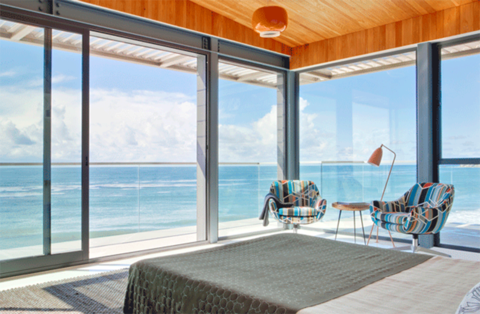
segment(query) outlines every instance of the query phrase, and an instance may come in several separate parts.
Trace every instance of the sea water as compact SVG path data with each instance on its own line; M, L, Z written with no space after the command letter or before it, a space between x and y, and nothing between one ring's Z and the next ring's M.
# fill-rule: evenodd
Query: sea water
M89 202L90 236L92 238L192 226L196 226L197 182L197 170L195 165L180 166L90 166ZM0 170L0 249L5 249L41 245L43 240L43 168L39 166L2 166ZM330 204L336 201L365 202L380 198L389 170L389 166L374 167L362 164L305 164L300 167L301 179L314 181L319 187L322 197L327 199L329 205L324 220L337 220L337 212L331 209ZM277 165L221 165L219 169L219 223L258 217L263 204L263 199L271 184L277 178ZM52 170L51 201L51 213L52 242L80 240L81 235L81 175L79 166L53 166ZM454 183L456 192L453 210L449 218L449 223L461 223L480 224L480 205L475 201L480 193L480 168L472 167L449 166L441 168L441 182ZM398 198L416 182L416 166L412 164L398 164L394 168L383 200L393 200Z

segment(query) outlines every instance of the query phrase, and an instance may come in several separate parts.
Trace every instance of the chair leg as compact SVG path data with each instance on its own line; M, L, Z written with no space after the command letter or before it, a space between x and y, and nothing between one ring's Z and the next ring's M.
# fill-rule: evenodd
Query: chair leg
M451 255L450 255L440 252L425 248L421 247L417 247L415 251L427 253L428 254L437 255L445 257L447 257L451 258Z
M372 232L375 226L375 224L373 224L371 229L369 237L367 242L367 246L368 246L371 238Z
M412 241L412 245L405 246L392 248L392 250L399 250L397 251L409 250L413 253L421 252L429 254L442 256L451 258L451 256L447 254L429 249L418 246L418 236L414 235L414 237Z
M297 234L298 230L299 228L300 230L300 225L298 224L294 224L293 227L293 233Z
M392 244L393 248L395 248L395 245L393 239L389 230L388 231Z

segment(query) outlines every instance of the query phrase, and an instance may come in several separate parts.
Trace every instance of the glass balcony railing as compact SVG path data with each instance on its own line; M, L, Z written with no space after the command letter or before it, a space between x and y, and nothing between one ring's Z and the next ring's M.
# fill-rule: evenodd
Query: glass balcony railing
M91 163L90 169L90 256L101 256L196 241L196 163L175 164L169 163ZM13 163L0 166L0 260L31 256L33 251L41 255L43 234L42 224L43 212L42 163L23 164ZM273 163L221 163L219 169L219 233L221 237L280 228L272 218L267 229L258 218L271 183L277 179L277 165ZM363 162L313 162L300 165L301 179L314 181L328 204L327 212L322 220L310 226L333 233L336 229L339 211L330 206L335 201L358 202L368 202L380 198L390 166L374 167ZM81 204L80 164L52 164L52 177L57 179L52 184L52 248L54 252L61 252L80 248L81 228ZM455 184L456 192L453 210L442 233L442 243L478 247L480 236L480 215L474 201L478 194L477 173L480 169L455 166L441 166L441 181ZM383 200L396 200L416 182L416 163L400 163L395 165ZM339 232L353 234L352 213L343 212ZM363 212L363 221L367 238L372 224L368 210ZM357 236L363 231L357 214L356 230ZM400 234L391 234L397 238L411 238ZM385 231L380 230L380 236L389 236Z
M272 218L268 227L263 227L263 221L258 219L262 209L265 196L268 192L273 181L277 180L277 163L259 163L249 162L247 163L220 163L219 168L219 236L222 237L271 229L280 228Z
M312 225L313 227L332 232L336 231L339 215L339 211L331 206L333 202L365 202L369 203L373 200L380 200L391 165L387 162L379 167L372 166L363 161L348 162L336 161L320 161L316 162L300 162L300 179L309 180L316 183L323 198L327 199L327 210L323 219L319 222ZM398 199L416 183L416 162L397 162L393 167L391 176L387 186L383 200L389 201ZM362 234L362 229L359 213L356 214L356 221L354 225L352 212L342 211L339 227L339 233L353 234L355 229L357 236ZM367 209L362 213L365 232L367 238L373 224ZM385 230L379 229L379 236L389 237ZM409 238L411 237L400 234L391 234L396 238ZM375 230L372 236L377 234Z
M442 165L440 168L440 181L446 183L453 184L455 188L455 195L453 205L446 224L441 233L440 240L442 244L476 248L480 250L480 207L478 204L478 199L480 195L480 166L476 165Z

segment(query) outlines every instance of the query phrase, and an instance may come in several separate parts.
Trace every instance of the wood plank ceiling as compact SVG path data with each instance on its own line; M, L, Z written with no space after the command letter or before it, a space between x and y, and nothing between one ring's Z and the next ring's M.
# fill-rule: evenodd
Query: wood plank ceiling
M240 1L224 0L190 0L193 2L214 12L226 17L247 27L252 28L251 19L254 11L263 6L279 5L285 8L289 16L289 26L276 40L291 47L303 45L379 26L428 14L469 3L479 0L296 0L244 0Z

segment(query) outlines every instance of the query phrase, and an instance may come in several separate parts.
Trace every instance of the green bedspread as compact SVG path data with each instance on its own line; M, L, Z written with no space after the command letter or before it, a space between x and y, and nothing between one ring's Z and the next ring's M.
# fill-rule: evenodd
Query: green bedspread
M124 308L124 313L183 313L187 314L206 313L295 313L304 308L319 304L352 292L388 276L395 274L426 261L430 256L421 255L363 246L296 234L279 234L236 243L212 249L140 261L132 265L130 269Z

